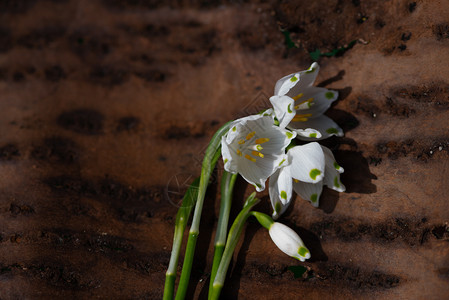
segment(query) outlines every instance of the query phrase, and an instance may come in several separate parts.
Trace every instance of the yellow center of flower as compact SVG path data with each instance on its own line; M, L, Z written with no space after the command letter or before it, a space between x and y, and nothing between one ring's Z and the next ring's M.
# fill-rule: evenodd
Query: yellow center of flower
M296 114L294 118L291 120L294 122L304 122L308 120L308 118L312 116L312 114Z
M265 156L263 154L257 151L254 150L250 153L254 156L257 156L262 158Z
M257 144L260 144L265 143L269 141L269 138L259 138L255 140L256 145Z
M253 138L256 133L255 131L254 131L250 133L246 136L246 140L251 140L249 139Z
M301 98L301 96L302 98L304 94L302 93L299 94L291 98L295 100L295 101Z
M302 106L300 105L302 105L306 103L308 103L310 107L310 103L314 101L314 98L312 97L308 99L303 101L293 107L297 110Z
M256 159L247 154L246 153L245 158L253 162L256 162Z
M244 139L242 137L237 143L238 147L239 148L235 150L238 156L244 157L252 162L256 162L256 158L263 158L266 156L261 152L264 148L259 144L262 144L270 141L270 139L265 137L259 138L256 137L256 131L251 131L253 132L248 133Z

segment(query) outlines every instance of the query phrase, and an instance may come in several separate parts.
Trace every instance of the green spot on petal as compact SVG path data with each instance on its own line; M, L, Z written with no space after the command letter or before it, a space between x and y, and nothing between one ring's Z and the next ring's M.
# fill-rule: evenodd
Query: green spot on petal
M318 199L318 195L316 194L312 194L310 198L310 199L314 204Z
M278 201L275 205L275 210L277 214L280 214L281 210L282 206L281 208L281 203L279 202Z
M341 168L338 164L337 162L333 162L335 163L333 164L335 169L338 170Z
M339 179L338 181L338 176L335 176L334 181L334 185L336 188L340 188Z
M290 140L292 138L293 134L292 133L287 131L286 134L286 135Z
M315 71L315 68L312 68L308 70L304 73L310 74L308 73L311 73Z
M292 82L295 82L299 79L295 76L291 77L293 78L290 78L291 83Z
M293 113L293 111L291 109L291 103L290 103L287 108L287 110L289 113Z
M285 159L283 159L279 164L280 167L285 161Z
M228 159L225 159L224 162L225 165L228 161Z
M306 255L307 253L308 255L309 251L308 249L304 247L300 247L298 251L298 253L301 257L305 257Z
M317 176L319 176L321 173L321 171L317 169L313 169L309 172L311 173L309 174L312 179L315 180Z
M334 93L329 91L330 92L326 92L325 95L325 97L330 100L332 100L334 97Z
M310 132L309 137L314 138L318 137L317 136L317 133L311 133Z
M236 127L234 126L232 129L233 133L234 132L236 131Z
M287 195L286 191L281 191L280 195L282 199L288 200L287 199Z
M311 108L313 104L313 101L309 101L311 102L307 102L308 109L309 108Z
M326 131L327 133L332 134L338 134L338 130L335 128L328 128Z
M263 187L259 184L257 183L254 185L258 188L262 188Z

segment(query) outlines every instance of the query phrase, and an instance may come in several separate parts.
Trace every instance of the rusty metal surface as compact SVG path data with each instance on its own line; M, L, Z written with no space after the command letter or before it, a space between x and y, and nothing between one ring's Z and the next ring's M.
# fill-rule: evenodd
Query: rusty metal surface
M308 52L319 48L325 53L358 39L357 43L340 56L320 58L322 68L317 81L321 86L339 90L341 99L327 112L346 132L345 137L325 141L345 170L342 179L348 190L343 195L326 189L317 210L298 197L282 220L297 230L313 254L303 278L296 279L287 267L300 264L275 249L266 232L250 222L222 294L224 299L443 299L449 296L449 243L448 160L449 58L449 4L443 1L318 1L306 6L305 1L241 2L237 3L172 1L161 5L155 1L118 1L23 0L0 2L0 299L100 298L105 299L161 299L165 272L169 259L179 184L199 174L202 155L210 137L222 123L265 108L277 78L307 67L311 61ZM213 230L219 194L214 183L208 193L202 224L198 257L190 290L194 298L205 298L212 251ZM239 180L234 215L251 188ZM280 28L287 29L298 47L288 48ZM269 212L267 192L259 209Z

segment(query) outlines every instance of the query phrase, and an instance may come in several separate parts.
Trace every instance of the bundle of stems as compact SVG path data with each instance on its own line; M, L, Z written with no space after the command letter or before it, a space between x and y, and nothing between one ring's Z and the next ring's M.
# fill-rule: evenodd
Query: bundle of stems
M169 264L166 275L163 300L170 300L174 299L178 300L185 299L189 283L195 249L199 233L200 220L207 187L211 174L215 167L218 159L221 155L221 138L229 129L231 123L227 123L215 133L206 151L202 166L201 176L195 179L187 190L177 213L175 227L172 250ZM243 208L234 221L228 233L228 226L234 185L238 174L234 174L224 171L221 182L221 202L214 247L213 267L211 271L209 291L209 299L218 299L223 286L229 264L247 218L250 216L251 210L259 201L255 196L255 192L248 197ZM193 208L194 212L189 232L180 279L175 295L175 286L178 262L184 233Z

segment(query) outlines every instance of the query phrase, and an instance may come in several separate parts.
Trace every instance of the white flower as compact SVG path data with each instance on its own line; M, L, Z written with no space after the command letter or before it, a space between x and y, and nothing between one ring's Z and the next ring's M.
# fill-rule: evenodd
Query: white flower
M331 150L314 142L301 146L296 146L288 150L287 155L287 165L279 169L270 177L269 188L269 193L271 202L273 209L273 218L276 219L287 209L291 201L293 190L304 199L310 201L314 207L319 207L319 198L322 192L323 184L334 190L341 192L345 191L345 187L340 180L340 174L345 170L337 164Z
M307 70L285 76L276 83L274 94L270 99L275 111L275 114L280 123L280 127L291 129L298 134L297 138L306 141L323 139L333 135L343 136L343 131L335 122L323 114L338 97L338 92L324 88L311 86L315 80L319 70L319 65L314 62L308 70Z
M274 243L276 244L279 249L288 255L296 258L302 261L311 257L309 250L305 246L303 242L296 232L287 226L278 222L274 222L272 218L265 214L260 212L254 211L250 213L257 219L259 223L269 231L269 234Z
M303 262L311 257L309 250L305 246L302 240L295 231L290 228L282 223L274 222L269 229L269 235L273 241L282 252Z
M274 125L274 121L270 110L261 114L250 116L236 120L231 124L229 132L222 137L222 153L225 170L232 173L239 173L248 182L254 185L259 192L265 190L265 181L279 168L284 164L286 160L285 149L295 137L296 133Z

